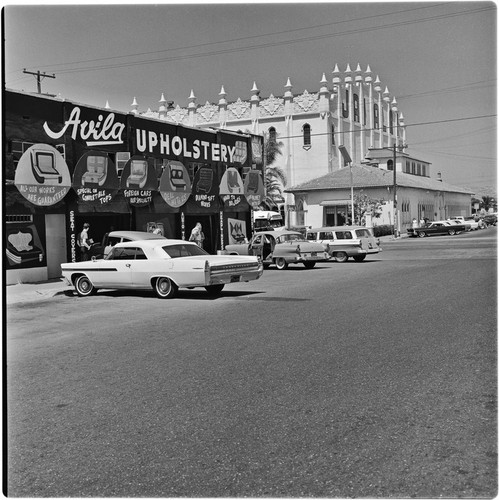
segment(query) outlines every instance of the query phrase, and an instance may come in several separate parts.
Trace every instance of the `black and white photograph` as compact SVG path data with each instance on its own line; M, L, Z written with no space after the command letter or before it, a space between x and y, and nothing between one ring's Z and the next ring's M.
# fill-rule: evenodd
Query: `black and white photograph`
M6 498L229 498L493 499L498 496L497 335L497 3L489 1L239 2L233 0L142 3L112 2L14 2L2 4L2 198L3 224L2 495Z

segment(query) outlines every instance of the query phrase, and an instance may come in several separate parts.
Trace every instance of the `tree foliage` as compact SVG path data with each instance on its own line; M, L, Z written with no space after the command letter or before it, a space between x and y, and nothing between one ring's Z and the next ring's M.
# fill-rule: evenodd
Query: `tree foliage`
M374 199L363 193L355 193L354 196L354 213L355 219L354 223L357 222L362 225L365 225L365 220L366 214L370 213L373 218L380 218L382 211L382 207L385 203L385 200L381 199Z
M265 179L264 177L265 189L265 197L262 204L269 208L276 208L278 204L284 202L283 190L287 183L285 172L279 167L273 165L278 156L282 154L281 150L283 146L283 143L272 138L268 133L263 133L265 154L264 159Z

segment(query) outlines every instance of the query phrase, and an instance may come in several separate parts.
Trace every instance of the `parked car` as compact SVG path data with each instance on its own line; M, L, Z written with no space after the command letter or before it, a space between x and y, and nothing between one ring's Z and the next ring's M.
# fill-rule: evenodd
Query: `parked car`
M327 261L329 257L322 244L306 241L300 232L284 230L278 231L262 231L254 234L249 243L243 243L227 245L224 250L229 254L234 255L251 255L258 256L266 267L271 264L276 264L277 269L282 270L286 269L289 264L294 264L303 263L305 267L309 269L314 267L317 262L322 261Z
M465 224L466 228L467 231L476 230L479 228L478 222L476 221L474 216L465 217L463 216L454 216L449 219L450 220L455 220L461 223Z
M445 221L440 221L442 222L446 222L450 224L452 226L454 226L455 232L455 234L459 234L463 232L464 231L470 230L468 225L465 224L457 220L451 219L449 219Z
M321 243L331 256L338 262L347 262L350 256L357 262L362 262L368 254L375 254L381 252L380 240L374 237L368 228L361 226L340 226L336 227L329 227L311 228L307 230L306 238L307 240Z
M263 265L256 256L211 255L193 243L182 240L170 239L151 239L116 244L105 259L94 259L85 262L61 264L62 275L69 284L74 286L79 297L93 295L99 289L153 289L159 298L173 298L179 288L187 288L204 287L210 294L219 294L226 284L244 282L259 279L263 272Z
M474 217L476 216L469 216L464 219L465 224L469 224L471 230L478 230L479 228L479 226L478 219Z
M408 234L415 237L417 236L422 237L436 235L454 235L458 233L466 230L465 224L454 224L448 221L435 221L423 225L417 228L411 228L407 229Z

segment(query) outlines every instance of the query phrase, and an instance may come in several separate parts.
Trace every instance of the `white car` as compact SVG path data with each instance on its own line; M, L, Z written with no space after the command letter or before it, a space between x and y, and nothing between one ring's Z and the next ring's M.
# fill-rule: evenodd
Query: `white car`
M79 297L93 295L99 289L153 289L159 298L173 298L179 288L188 288L203 287L211 294L219 294L223 289L225 284L243 282L259 279L263 272L263 265L256 256L211 255L193 243L184 240L164 239L162 240L143 240L116 244L104 259L94 259L85 262L61 264L62 276L69 284L74 286Z

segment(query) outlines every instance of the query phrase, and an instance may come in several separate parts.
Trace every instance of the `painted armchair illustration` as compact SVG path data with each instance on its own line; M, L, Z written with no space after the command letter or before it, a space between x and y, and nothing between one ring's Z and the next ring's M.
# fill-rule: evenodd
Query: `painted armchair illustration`
M55 155L52 151L32 149L31 152L31 164L32 172L37 182L41 184L49 184L53 185L62 183L62 175L56 168L56 159Z

